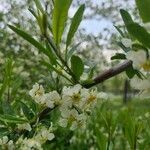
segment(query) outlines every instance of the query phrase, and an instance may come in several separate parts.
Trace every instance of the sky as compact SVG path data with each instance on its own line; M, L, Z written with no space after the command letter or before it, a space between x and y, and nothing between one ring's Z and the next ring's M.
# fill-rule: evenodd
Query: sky
M111 20L107 18L103 18L100 20L93 19L91 20L86 20L82 21L81 26L80 24L80 28L85 28L87 32L87 33L91 33L95 35L99 35L97 34L100 33L105 28L106 28L112 31L112 32L116 32L116 31ZM120 0L91 0L93 4L94 5L98 5L100 9L103 2L104 3L109 2L115 4L113 3L118 3L120 4L120 8L128 9L128 7L132 8L133 7L134 9L135 5L135 0L130 0L127 2ZM73 16L73 14L77 11L75 10L77 9L72 7L69 12L69 16ZM81 3L86 4L86 1L88 0L80 0ZM90 13L88 8L87 10L86 8L85 13ZM119 9L115 11L118 11L118 16L119 14Z
M88 20L82 21L81 26L80 24L80 28L85 28L87 33L94 33L92 34L96 35L100 32L103 31L104 28L107 28L114 31L115 33L115 30L113 26L113 23L109 20L105 18L104 18L100 20ZM0 0L0 12L1 10L6 11L6 8L7 10L9 6L5 5L5 0ZM96 5L96 4L100 6L101 6L102 3L110 0L92 0L92 3ZM70 17L73 16L77 9L73 7L71 7L71 9L69 11L69 15ZM123 0L113 0L114 4L116 2L120 2ZM85 5L87 0L80 0L81 3L85 3ZM134 1L135 0L130 0L131 5L133 5ZM20 1L21 0L17 0L18 3L23 2L22 0ZM89 13L88 11L90 10L86 9L85 13Z

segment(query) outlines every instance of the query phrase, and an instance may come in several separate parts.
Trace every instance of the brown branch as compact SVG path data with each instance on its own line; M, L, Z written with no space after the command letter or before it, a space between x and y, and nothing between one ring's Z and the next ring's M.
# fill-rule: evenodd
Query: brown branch
M104 82L104 81L113 77L125 71L131 66L132 66L132 61L128 60L120 64L115 67L108 70L107 70L93 79L95 81L93 83L84 85L85 88L90 88L100 83Z

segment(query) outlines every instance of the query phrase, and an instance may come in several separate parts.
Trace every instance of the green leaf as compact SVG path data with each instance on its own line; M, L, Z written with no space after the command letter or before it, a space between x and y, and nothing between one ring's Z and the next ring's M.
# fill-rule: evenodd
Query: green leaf
M39 9L43 14L44 12L44 10L39 0L34 0L35 3L38 10Z
M134 67L129 67L126 71L127 76L131 79L132 78L134 77L136 73L134 69L132 68Z
M71 68L76 77L77 80L79 80L81 75L82 75L82 74L84 70L84 65L80 57L73 55L71 58Z
M137 70L133 68L133 66L132 66L130 67L126 70L126 72L127 76L131 79L132 78L136 75L140 78L142 79L142 74L139 74L141 73Z
M54 3L54 7L52 19L52 26L53 36L57 46L58 44L59 46L60 41L61 43L61 39L65 26L65 24L67 20L68 15L68 11L72 2L72 0L55 0Z
M0 102L2 99L2 97L7 87L7 82L8 84L6 77L5 77L1 88L0 91Z
M8 58L5 63L5 72L3 76L4 76L3 81L2 88L1 86L0 93L0 101L2 98L3 94L4 94L7 87L8 86L10 85L12 72L13 66L13 62L11 58Z
M0 127L0 138L3 138L1 137L6 136L10 133L8 129L4 127Z
M30 8L28 9L33 16L37 19L38 17L34 11L35 10L33 10Z
M81 5L75 14L72 20L72 21L68 34L67 39L66 46L67 48L70 44L72 39L80 24L82 20L83 14L85 9L85 5Z
M125 37L123 32L119 27L114 25L114 26L118 32L119 32L122 37Z
M131 48L127 48L121 43L123 42L117 42L117 45L121 47L124 52L127 52L131 50Z
M81 43L79 43L77 44L70 49L67 54L67 61L70 59L77 48Z
M138 6L139 13L144 23L150 22L150 0L136 0L137 8Z
M13 108L12 107L8 101L4 100L2 101L2 105L3 113L6 114L12 114L10 115L14 114Z
M29 120L33 118L34 117L34 113L30 107L26 104L23 102L21 101L19 102L20 104L24 114Z
M136 23L134 23L130 15L127 11L123 10L120 10L121 15L123 19L128 31L131 35L145 46L149 48L150 48L150 35L146 30L145 28Z
M146 30L145 28L136 23L131 23L133 24L128 24L127 27L128 32L135 38L145 46L149 48L150 48L150 35Z
M26 120L16 116L8 115L0 115L0 120L4 122L11 123L20 124L25 123L28 121Z
M54 71L59 75L63 77L69 81L72 82L72 81L59 70L56 69L56 67L50 64L43 60L42 62L41 60L41 64L42 64L48 68L49 69L51 70L49 71Z
M8 25L11 30L12 30L27 41L37 48L41 53L42 51L45 55L49 56L49 53L45 47L42 47L44 46L37 41L30 35L24 31L20 29L17 28L17 27L10 25Z
M88 72L88 79L92 79L94 75L95 67L94 65L93 67L88 70L89 74Z
M53 51L52 52L52 48L50 47L48 42L46 40L46 46L49 51L49 55L50 61L52 65L56 65L57 63L56 59L57 61L57 59Z
M120 59L126 59L126 55L121 53L116 53L114 57L113 55L111 58L111 60Z
M133 23L133 21L131 15L126 11L122 9L121 8L120 13L124 22L126 26L129 24Z

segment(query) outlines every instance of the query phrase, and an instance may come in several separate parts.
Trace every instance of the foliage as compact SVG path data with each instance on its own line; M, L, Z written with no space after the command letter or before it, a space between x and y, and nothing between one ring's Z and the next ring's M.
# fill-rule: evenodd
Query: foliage
M21 61L14 61L15 55L8 57L6 61L2 62L3 66L3 76L2 83L0 87L0 149L49 149L66 149L70 148L73 149L77 148L84 149L84 143L90 147L101 149L111 149L111 147L116 147L117 142L116 138L120 137L118 141L123 143L126 138L126 145L134 150L145 145L139 143L140 134L145 137L144 144L147 143L147 138L149 134L144 126L144 124L147 128L147 121L143 124L137 116L131 115L130 108L116 112L111 110L107 111L107 107L105 103L99 104L97 101L102 98L102 94L96 88L86 89L91 85L95 85L99 83L99 76L93 79L94 72L96 71L94 65L90 65L90 59L87 63L83 58L78 56L75 52L80 43L74 46L73 39L78 28L82 20L85 8L85 4L80 6L73 17L68 27L67 23L69 17L67 16L73 0L59 0L51 1L52 8L49 16L46 4L45 6L38 0L34 0L34 6L29 10L37 24L39 31L39 37L35 37L25 29L15 22L14 25L8 24L9 28L39 51L40 55L37 56L36 51L34 60L27 59L31 54L27 50L27 56L23 55L23 66L19 67ZM121 35L122 40L118 42L124 53L118 53L111 59L123 59L128 61L131 65L123 69L134 84L131 84L140 91L143 96L149 97L149 76L148 71L150 70L149 63L150 34L146 27L135 22L127 11L121 10L120 12L127 31L122 31L119 27L115 26ZM143 21L147 23L149 21L145 11L143 11L143 4L137 1L138 8ZM20 90L24 87L30 87L33 78L37 82L41 77L45 81L40 81L34 84L28 95L26 90ZM31 81L24 82L29 78L30 74L22 71L25 65L27 70L31 69ZM86 131L86 122L93 133L87 133L89 137L84 137ZM110 76L108 71L104 74L108 80L113 74L113 68ZM78 141L73 142L73 138L80 135L78 146ZM79 128L84 129L78 133L74 132ZM23 48L30 50L30 46L27 45ZM98 103L101 109L98 108L93 112L96 107ZM120 130L122 135L115 136ZM10 39L7 41L12 42L16 39ZM40 83L45 83L44 88ZM39 76L32 78L32 71L34 76ZM64 137L68 140L64 143ZM133 78L136 74L138 78ZM149 113L145 115L148 118ZM98 129L102 127L102 131ZM141 131L145 131L143 135ZM91 137L91 141L87 138ZM38 71L35 66L36 63Z

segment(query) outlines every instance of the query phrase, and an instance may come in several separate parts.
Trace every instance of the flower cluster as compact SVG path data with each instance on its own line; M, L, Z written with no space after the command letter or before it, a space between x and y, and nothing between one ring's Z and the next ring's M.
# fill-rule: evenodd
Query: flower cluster
M70 130L73 130L77 128L78 127L84 127L85 123L87 119L87 112L91 111L91 107L92 109L95 105L97 101L97 91L95 90L90 90L80 87L82 86L78 84L72 87L64 87L62 92L62 96L60 108L59 109L61 113L61 117L59 121L60 126L65 127L70 127Z
M127 52L126 56L127 58L128 59L133 61L133 67L136 69L140 69L144 71L150 71L150 61L147 57L147 55L145 51L143 50L139 50L137 51L131 51Z
M1 139L0 140L0 145L2 149L4 149L13 150L14 148L14 144L12 140L9 140L7 136L5 136Z
M42 85L39 85L37 82L30 91L29 93L30 95L36 102L37 103L44 106L51 108L54 108L55 104L57 104L59 102L60 98L59 93L58 95L57 91L53 91L48 93L45 93L45 91Z
M26 124L18 124L18 129L21 130L26 130L30 132L32 129L29 123L24 123Z
M59 105L59 108L61 116L59 121L59 125L62 127L69 127L71 131L72 130L76 129L78 127L84 127L87 119L88 114L95 105L97 101L98 96L96 88L91 90L83 88L82 86L78 84L74 86L70 87L64 87L61 94L59 94L55 91L50 92L45 94L44 88L40 85L36 83L33 87L33 88L29 93L34 99L38 104L48 106L46 107L54 108L55 105Z
M46 127L42 126L32 138L23 138L22 136L15 142L14 142L11 140L6 136L5 136L1 139L0 140L0 145L2 149L15 150L17 149L22 150L33 150L31 149L43 150L42 145L43 144L47 141L49 141L53 140L55 136L54 135L52 132L52 128L51 126L48 130ZM24 125L23 125L24 127L26 126Z

